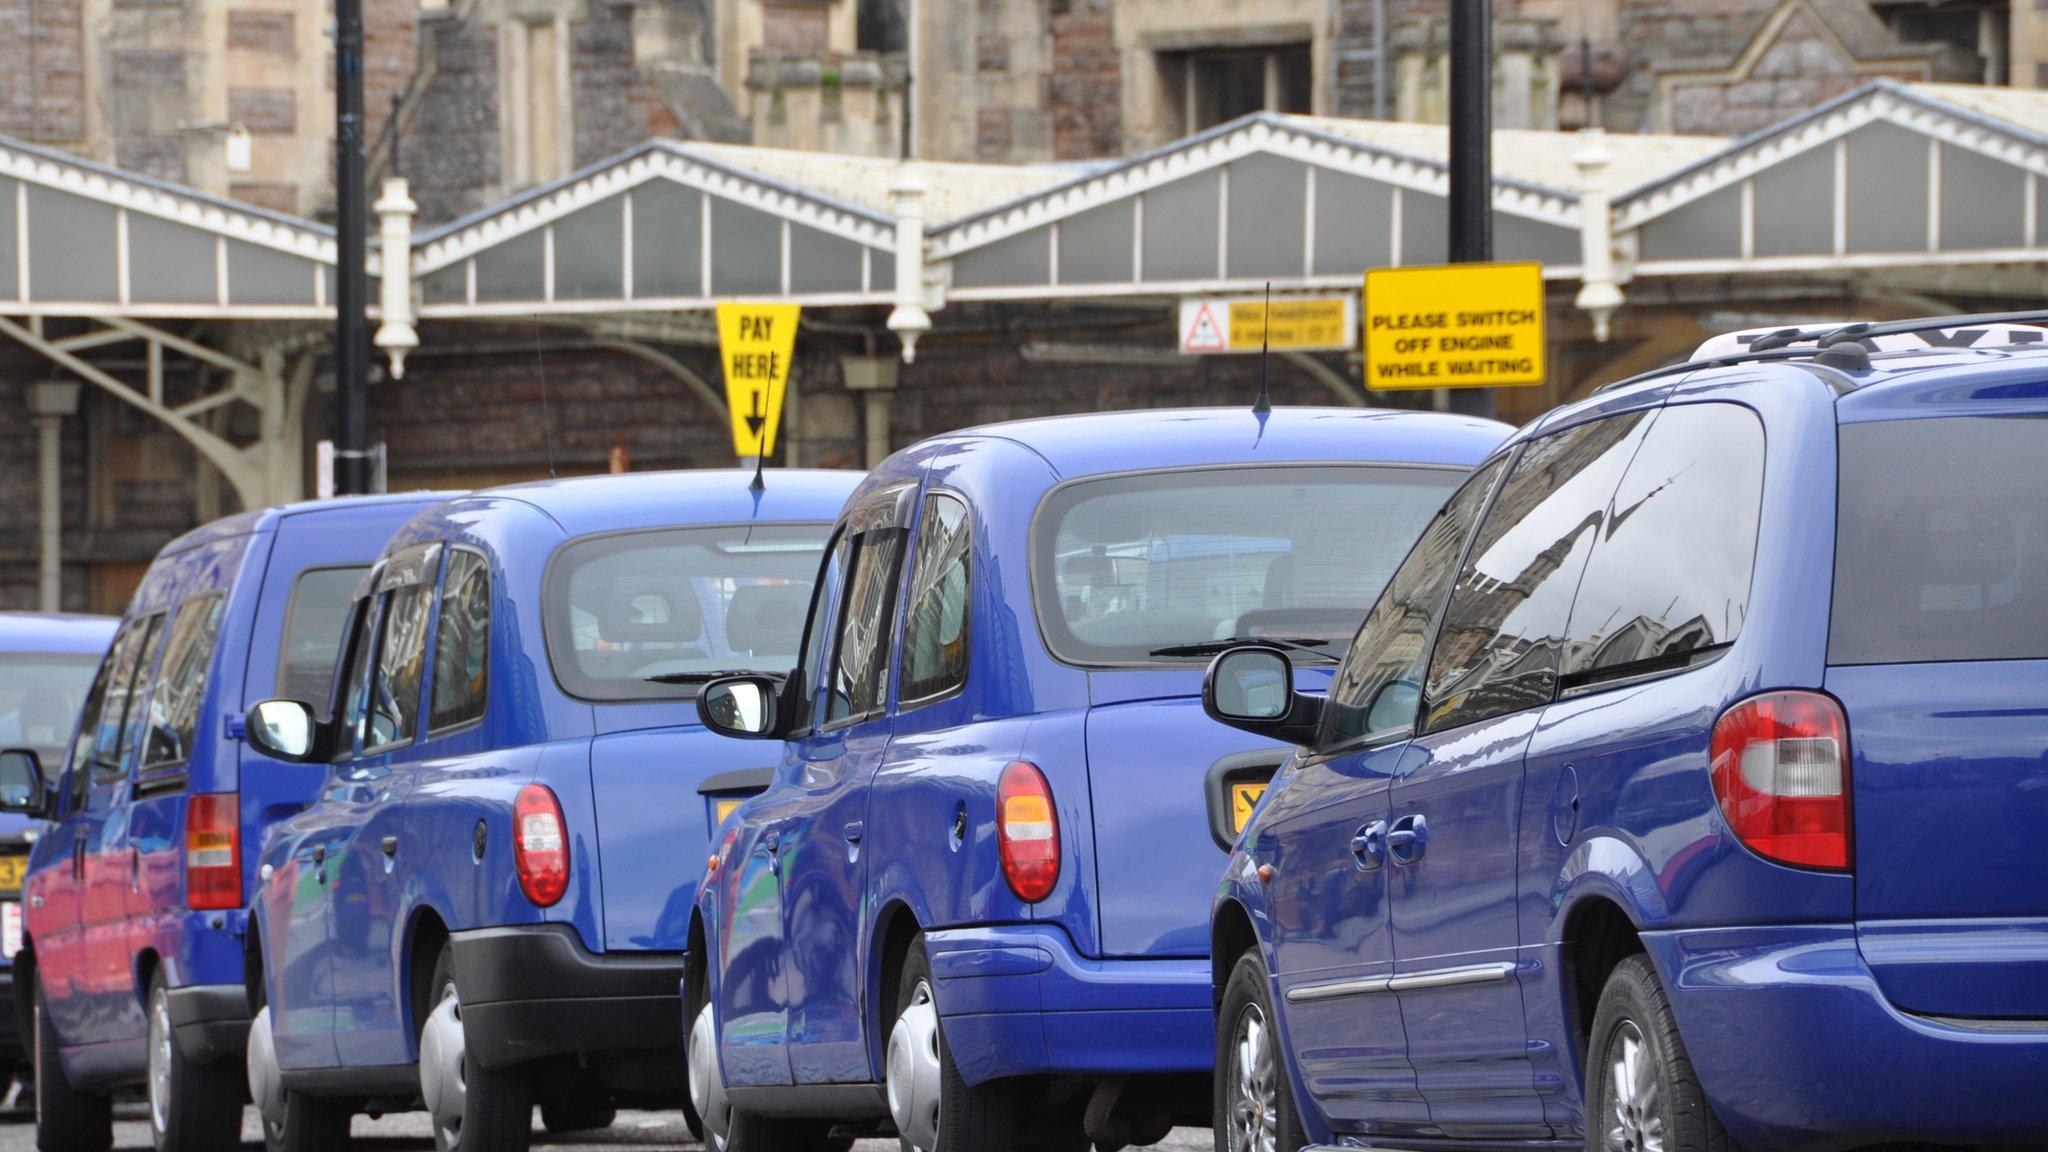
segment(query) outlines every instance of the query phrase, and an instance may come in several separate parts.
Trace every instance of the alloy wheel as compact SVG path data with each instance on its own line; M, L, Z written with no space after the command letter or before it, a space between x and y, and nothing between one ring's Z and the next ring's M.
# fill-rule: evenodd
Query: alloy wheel
M148 1017L147 1092L153 1132L160 1134L168 1128L171 1097L172 1029L169 1015L167 993L159 986L151 994Z
M1237 1017L1229 1068L1230 1106L1227 1118L1229 1145L1232 1152L1276 1152L1279 1123L1278 1079L1271 1038L1263 1012L1257 1004L1247 1004Z
M1610 1035L1606 1051L1609 1058L1604 1093L1608 1120L1607 1143L1608 1152L1665 1152L1665 1136L1657 1066L1641 1030L1633 1020L1621 1019Z

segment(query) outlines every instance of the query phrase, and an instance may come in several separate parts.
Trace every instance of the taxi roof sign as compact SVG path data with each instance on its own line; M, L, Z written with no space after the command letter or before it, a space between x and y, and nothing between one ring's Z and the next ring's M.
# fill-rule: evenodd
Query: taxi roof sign
M1368 387L1373 390L1539 386L1546 375L1545 302L1541 265L1533 262L1382 268L1366 272L1364 289L1365 365Z

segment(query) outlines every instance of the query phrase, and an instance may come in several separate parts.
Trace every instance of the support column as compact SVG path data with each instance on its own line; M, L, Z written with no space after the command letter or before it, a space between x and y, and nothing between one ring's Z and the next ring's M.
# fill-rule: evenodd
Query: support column
M43 612L62 611L61 547L62 515L61 468L61 435L63 419L76 414L81 386L73 382L40 382L30 388L30 406L38 432L38 512L39 568L38 605Z
M895 358L883 356L843 356L841 360L842 375L848 390L861 394L864 404L865 466L871 469L880 464L891 452L890 402L899 382L901 365Z
M1581 237L1582 241L1582 284L1574 303L1591 318L1597 343L1609 340L1611 317L1625 302L1614 262L1611 199L1605 176L1613 157L1601 128L1591 126L1579 132L1579 145L1571 160L1580 172Z

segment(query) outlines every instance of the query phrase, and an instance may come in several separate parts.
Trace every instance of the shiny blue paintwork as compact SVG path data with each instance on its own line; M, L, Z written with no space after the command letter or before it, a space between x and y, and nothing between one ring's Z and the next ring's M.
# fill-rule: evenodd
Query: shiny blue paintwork
M686 914L708 852L709 809L697 786L714 774L763 766L762 752L703 734L690 690L631 703L593 703L573 697L556 681L543 640L543 584L551 559L572 540L650 528L746 524L830 524L859 479L857 472L770 471L763 494L750 493L744 472L648 473L554 481L479 491L421 512L390 539L387 559L424 545L442 545L426 580L437 588L453 548L473 549L487 560L491 586L487 698L482 720L372 756L343 755L330 771L319 802L280 827L262 858L268 880L252 894L277 1057L286 1072L329 1068L370 1069L410 1064L417 1059L411 984L436 957L414 951L423 932L452 933L512 925L564 924L590 955L682 952ZM512 804L522 787L535 782L551 787L562 807L571 860L568 892L558 904L538 909L521 891L512 859ZM439 637L437 613L424 659L431 670ZM480 822L488 845L480 860L472 851ZM379 851L387 836L396 844L392 856ZM432 701L431 672L420 690Z
M1748 614L1733 645L1718 661L1335 759L1299 750L1262 802L1215 891L1215 932L1249 931L1268 966L1290 1081L1312 1144L1395 1139L1408 1146L1582 1145L1586 1126L1581 1075L1590 1010L1570 968L1572 939L1612 911L1638 936L1670 997L1686 1050L1718 1116L1741 1145L1813 1152L1894 1141L2037 1142L2048 1129L2040 1069L2048 1066L2048 821L2048 662L1829 667L1828 636L1835 561L1838 426L1863 421L2048 412L2048 354L1960 350L1882 358L1843 396L1802 368L1760 364L1669 376L1556 410L1522 430L1501 452L1600 415L1706 400L1745 405L1762 420L1767 444L1759 537ZM1725 707L1762 690L1825 689L1848 714L1857 867L1848 874L1795 870L1756 857L1727 830L1706 771L1711 727ZM1288 990L1344 978L1397 977L1497 962L1512 966L1507 980L1428 991L1287 1001ZM1425 862L1410 868L1359 869L1349 841L1362 822L1426 811L1431 835ZM1430 764L1447 746L1457 759L1432 779ZM1868 914L1876 903L1910 911L1896 920ZM1231 966L1219 956L1217 991Z
M205 793L238 793L244 892L254 880L256 849L272 825L310 802L319 786L320 770L272 760L238 738L244 708L276 691L284 626L298 578L309 569L368 565L399 523L443 494L410 494L311 502L240 514L197 528L166 545L146 573L123 618L124 626L216 593L225 601L187 761L174 777L138 781L131 745L120 777L85 788L83 805L71 806L60 765L48 768L61 808L31 856L27 949L44 990L69 1076L102 1086L139 1081L145 1069L143 1000L151 974L160 969L173 990L243 986L245 917L238 911L193 912L184 899L184 821L188 796Z
M870 719L785 742L776 783L734 815L698 904L725 1081L732 1088L878 1082L889 1023L877 1019L889 941L922 932L948 1046L969 1083L1033 1074L1201 1073L1212 1063L1206 908L1219 851L1211 837L1204 774L1222 755L1273 746L1205 719L1200 708L1200 661L1093 669L1060 662L1047 649L1033 604L1031 526L1049 492L1075 479L1171 468L1321 462L1470 467L1505 436L1503 425L1457 417L1357 410L1275 410L1267 419L1243 409L1160 411L1055 418L992 426L929 439L889 457L850 500L842 526L895 508L922 509L924 494L944 490L965 502L971 537L967 681L958 694L905 707L899 692L906 562L893 589L887 705ZM1037 765L1053 793L1063 855L1058 882L1045 901L1026 905L1000 873L995 816L998 777L1017 759ZM837 632L836 557L813 609L812 631ZM903 513L910 554L924 529Z

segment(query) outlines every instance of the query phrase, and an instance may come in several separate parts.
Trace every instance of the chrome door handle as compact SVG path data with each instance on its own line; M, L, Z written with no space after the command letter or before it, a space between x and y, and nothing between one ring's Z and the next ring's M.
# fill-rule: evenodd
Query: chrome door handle
M397 836L384 836L380 842L380 850L386 857L394 857L397 853L399 844Z
M1358 863L1364 870L1376 870L1382 867L1386 860L1388 836L1386 822L1376 821L1361 828L1351 841L1350 848Z
M1426 818L1419 814L1411 814L1395 821L1386 835L1388 851L1395 864L1401 866L1413 864L1420 860L1426 852L1429 836Z
M847 822L844 829L845 838L848 843L856 845L860 844L864 835L864 822L856 820Z

